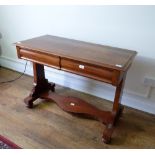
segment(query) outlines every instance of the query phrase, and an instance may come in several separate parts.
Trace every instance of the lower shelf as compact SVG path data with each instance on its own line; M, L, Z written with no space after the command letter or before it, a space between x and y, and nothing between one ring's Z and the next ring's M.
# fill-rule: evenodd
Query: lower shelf
M55 84L48 85L49 89L45 91L47 92L36 93L38 88L39 87L34 87L32 90L30 95L24 100L26 104L29 108L33 108L33 101L34 101L38 98L45 99L49 101L50 100L54 101L60 108L67 112L77 114L80 116L85 116L93 118L99 121L105 125L107 126L103 132L102 141L105 143L110 143L112 134L114 129L115 124L123 110L123 106L120 106L118 114L111 111L107 111L101 110L98 108L92 105L81 99L76 97L66 96L59 95L59 94L55 92Z

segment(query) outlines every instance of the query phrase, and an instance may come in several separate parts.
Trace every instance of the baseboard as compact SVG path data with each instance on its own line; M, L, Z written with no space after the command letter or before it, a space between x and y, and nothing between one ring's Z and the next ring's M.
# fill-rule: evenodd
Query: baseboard
M83 77L73 74L46 67L45 68L45 73L48 80L56 83L57 84L67 87L83 92L99 97L109 100L113 101L115 88L107 84L101 83L103 82L98 82L98 81ZM123 94L122 100L122 104L142 111L150 113L155 114L155 103L154 105L152 100L152 103L148 98L144 97L141 95L136 95L139 93L131 92L130 90L131 93L127 93L130 92L127 90L125 90ZM16 59L12 59L7 57L1 56L0 58L0 62L1 66L20 72L22 72L24 71L25 61ZM28 63L26 72L24 73L31 76L33 75L32 65L30 64L32 63Z

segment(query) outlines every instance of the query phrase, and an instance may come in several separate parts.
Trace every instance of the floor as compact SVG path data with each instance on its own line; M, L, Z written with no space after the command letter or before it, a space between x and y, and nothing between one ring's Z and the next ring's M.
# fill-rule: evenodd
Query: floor
M113 135L111 144L109 145L102 143L101 138L103 130L105 127L104 125L97 121L89 119L77 117L63 111L54 103L42 100L37 100L35 109L29 109L24 105L23 100L29 93L32 87L33 78L25 75L18 80L12 83L0 84L0 134L8 138L23 148L155 148L155 115L148 114L131 108L125 107L125 109L122 117L118 123ZM94 96L83 93L67 88L60 86L56 86L56 91L61 94L70 95L74 96L79 97L95 105L100 108L111 109L112 105L110 102ZM3 81L13 79L17 77L19 73L3 68L0 68L0 82Z

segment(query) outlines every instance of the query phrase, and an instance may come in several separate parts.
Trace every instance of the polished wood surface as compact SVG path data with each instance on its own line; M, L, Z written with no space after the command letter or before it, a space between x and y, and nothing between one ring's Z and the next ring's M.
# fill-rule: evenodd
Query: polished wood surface
M135 51L128 50L119 48L101 45L86 42L70 39L54 36L49 35L45 35L43 36L34 38L23 41L17 42L16 45L20 47L22 47L22 49L26 49L35 51L37 53L42 53L40 52L46 53L51 55L53 54L54 55L81 61L84 62L105 67L109 67L118 70L124 70L128 67L136 53Z
M33 108L33 103L36 99L41 98L49 100L53 100L64 110L68 112L91 116L97 119L107 126L103 133L102 140L106 143L110 143L112 134L114 130L115 125L121 114L123 110L123 106L121 104L121 100L123 89L124 84L127 72L137 52L127 50L88 43L69 39L51 36L45 35L47 36L43 36L19 42L16 45L18 57L24 59L29 60L33 62L34 80L34 86L29 96L24 99L25 103L29 108ZM45 76L44 69L44 65L45 65L84 76L97 80L105 82L116 86L116 89L112 111L107 111L101 110L78 98L74 97L66 97L55 93L55 84L49 83Z
M89 64L81 62L76 60L76 61L74 60L63 58L61 60L61 70L67 71L73 73L88 77L94 79L106 82L107 83L112 83L111 79L112 79L113 74L113 70L102 67L96 66L92 64ZM85 67L83 69L79 68L80 63L81 64Z
M59 57L54 55L50 55L50 57L47 55L41 53L37 53L35 52L22 49L20 51L20 57L24 59L24 58L28 60L37 62L38 63L42 63L49 66L59 69L60 67Z

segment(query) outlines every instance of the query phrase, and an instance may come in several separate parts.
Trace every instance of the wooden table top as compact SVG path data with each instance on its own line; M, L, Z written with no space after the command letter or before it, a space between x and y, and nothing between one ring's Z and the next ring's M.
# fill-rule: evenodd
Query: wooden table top
M70 39L54 36L49 35L46 35L42 36L26 40L19 42L16 43L16 47L17 46L28 49L43 52L50 54L53 54L59 56L76 60L101 66L106 67L108 67L119 70L125 70L137 53L136 51L132 51L130 50L113 47L107 46L81 41Z

